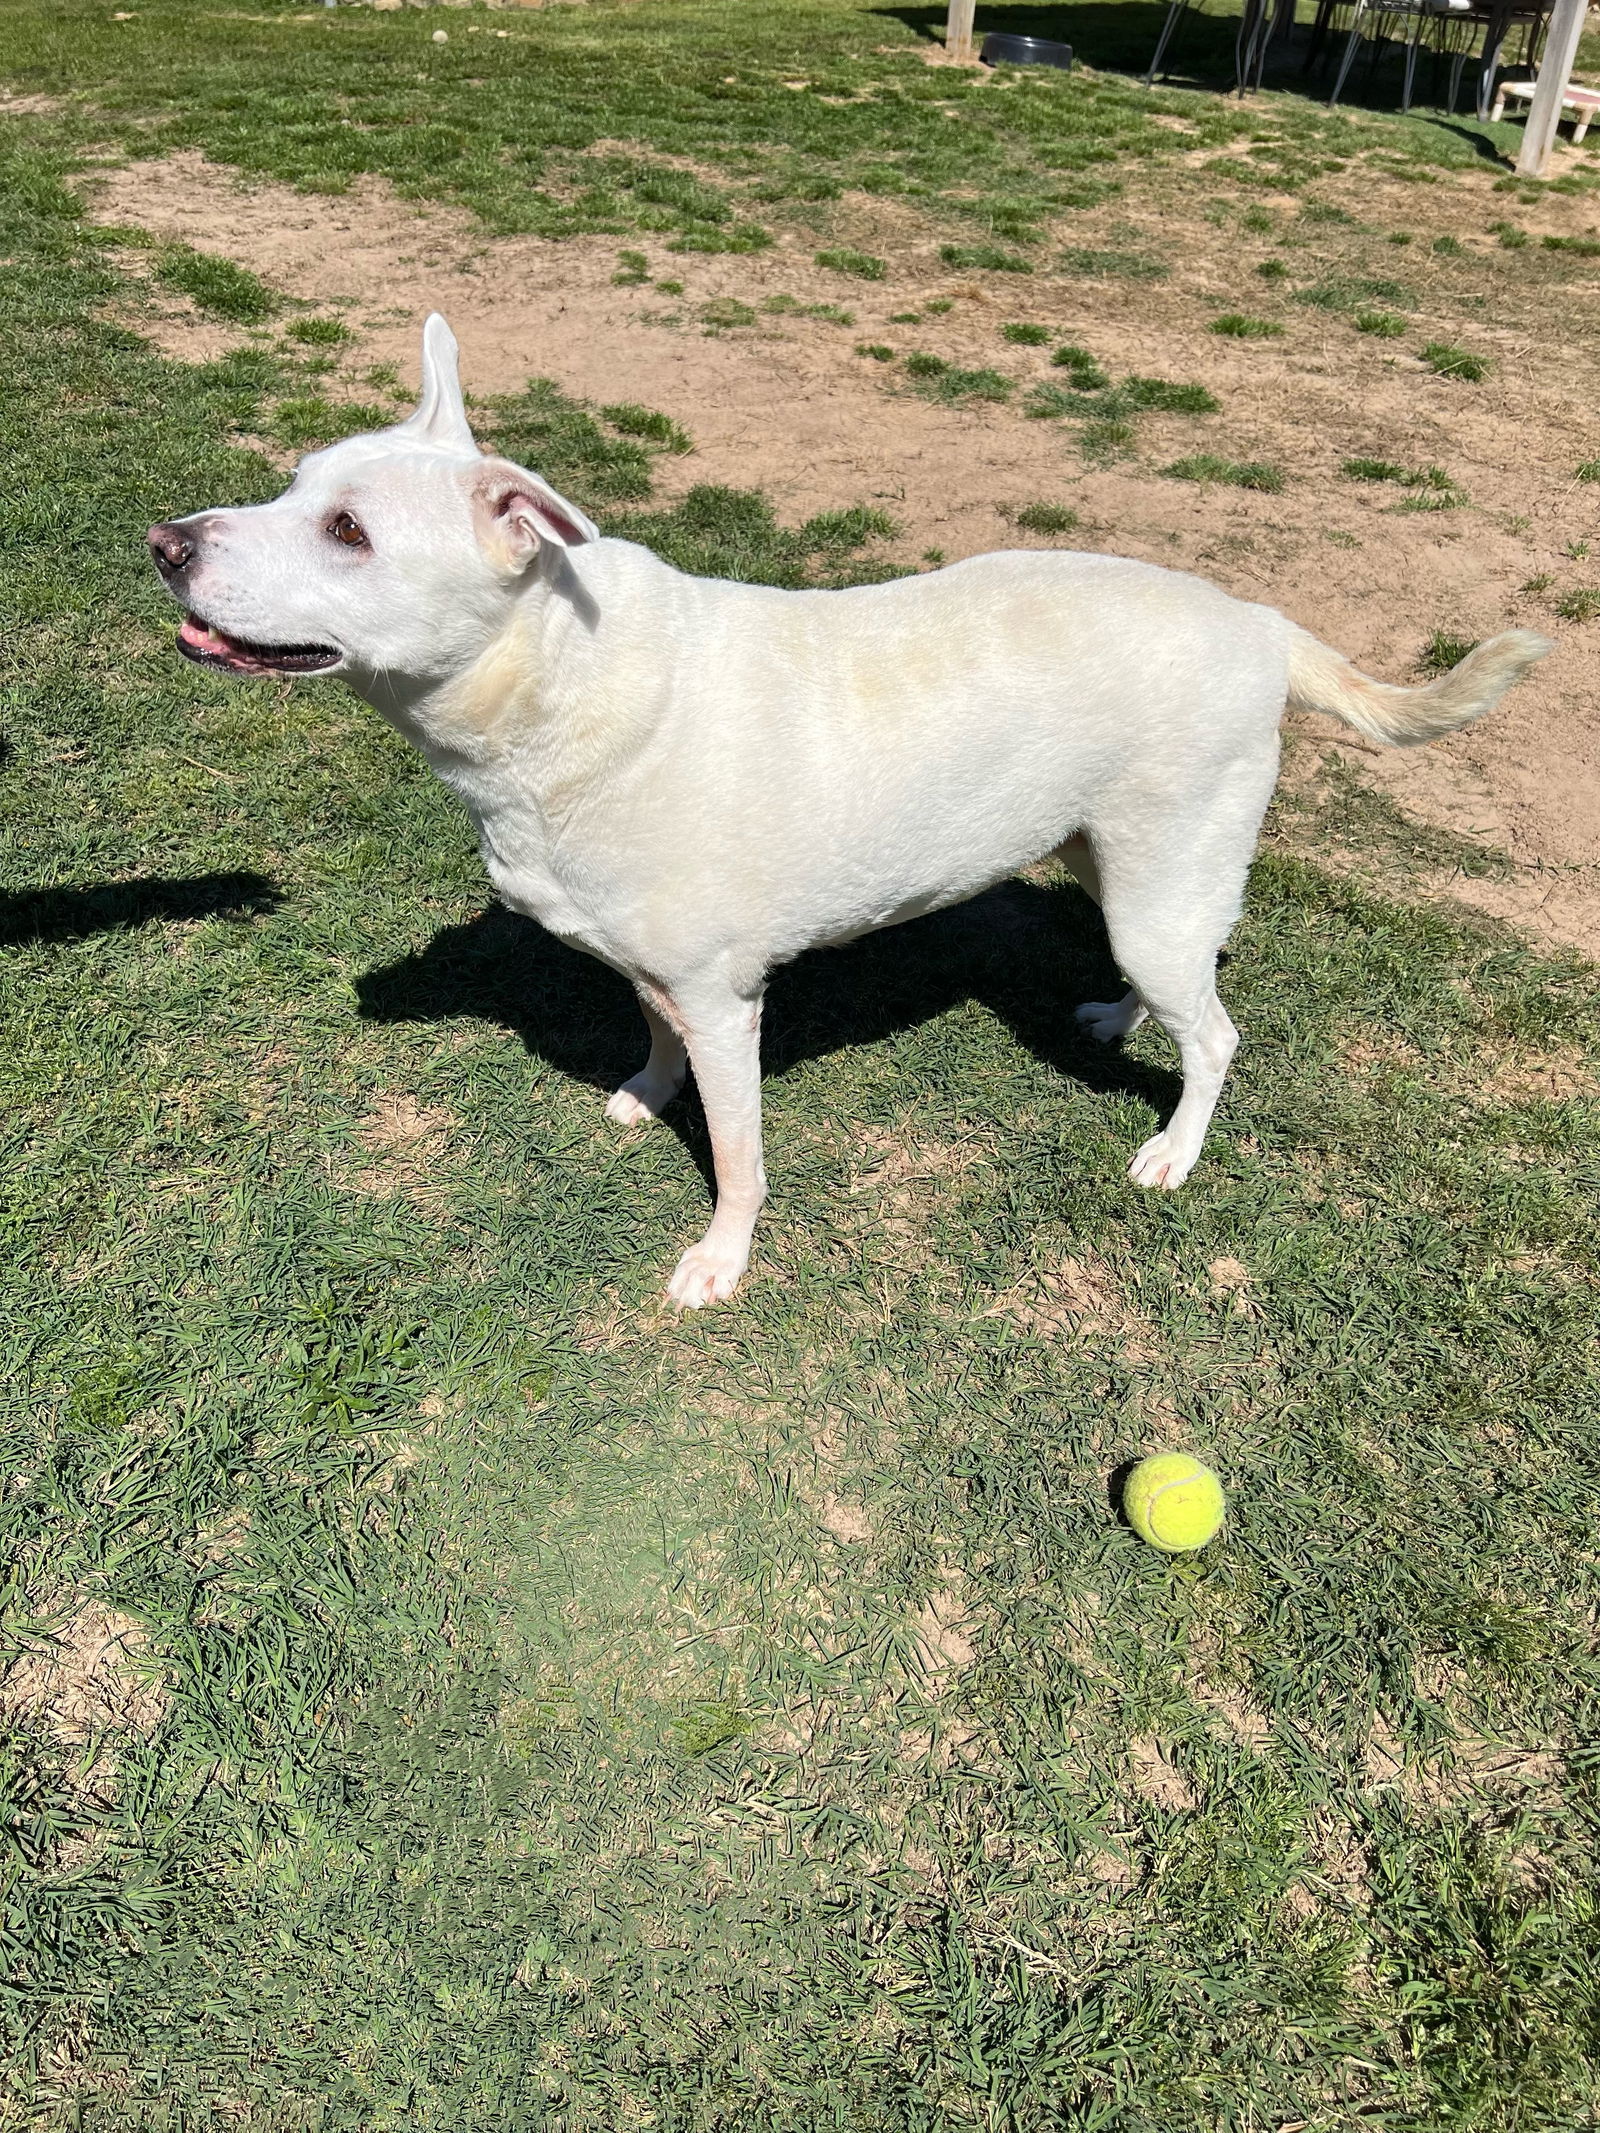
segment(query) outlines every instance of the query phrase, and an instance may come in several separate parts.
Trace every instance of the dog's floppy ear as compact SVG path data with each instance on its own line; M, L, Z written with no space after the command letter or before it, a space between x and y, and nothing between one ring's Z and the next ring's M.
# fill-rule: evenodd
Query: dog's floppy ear
M578 509L537 476L504 460L490 460L474 475L473 486L474 517L480 541L502 568L519 575L535 560L543 543L567 549L599 538L598 528Z
M397 427L401 432L474 453L478 449L466 413L458 375L458 350L454 335L441 315L433 312L424 323L422 346L422 395L417 411Z

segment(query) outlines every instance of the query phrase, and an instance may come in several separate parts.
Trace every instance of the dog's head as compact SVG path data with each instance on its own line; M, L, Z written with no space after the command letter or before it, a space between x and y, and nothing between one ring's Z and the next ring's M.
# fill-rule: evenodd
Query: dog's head
M177 634L180 651L197 662L235 675L345 673L355 682L384 677L424 684L449 678L472 662L503 626L515 597L546 555L598 538L596 526L533 473L478 451L458 384L456 340L436 313L423 328L423 395L415 413L393 429L351 438L305 458L285 493L264 506L207 510L153 527L147 538L157 570L187 614Z

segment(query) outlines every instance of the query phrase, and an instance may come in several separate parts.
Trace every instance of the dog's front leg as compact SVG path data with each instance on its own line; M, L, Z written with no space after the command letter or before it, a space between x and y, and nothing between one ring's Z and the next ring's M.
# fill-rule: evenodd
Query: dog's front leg
M760 1122L760 1002L719 986L673 989L673 1019L682 1030L711 1136L717 1193L713 1219L705 1236L685 1253L668 1285L668 1296L682 1308L699 1308L730 1296L747 1267L754 1224L766 1194Z

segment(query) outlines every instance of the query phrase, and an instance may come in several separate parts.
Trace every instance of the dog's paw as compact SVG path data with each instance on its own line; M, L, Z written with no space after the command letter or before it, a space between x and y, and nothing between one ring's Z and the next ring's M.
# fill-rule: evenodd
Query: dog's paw
M715 1239L709 1234L684 1253L667 1287L667 1297L681 1309L698 1309L726 1299L733 1293L748 1265L748 1245L742 1249Z
M681 1084L662 1083L642 1072L617 1089L606 1103L605 1114L608 1119L625 1126L651 1122L657 1118L678 1093Z
M1168 1131L1148 1140L1136 1153L1129 1166L1129 1175L1137 1183L1147 1188L1175 1190L1185 1182L1198 1156L1198 1149L1191 1150Z
M1081 1004L1074 1012L1074 1019L1099 1042L1107 1043L1126 1036L1146 1019L1146 1010L1136 994L1131 993L1119 1003L1091 1002Z

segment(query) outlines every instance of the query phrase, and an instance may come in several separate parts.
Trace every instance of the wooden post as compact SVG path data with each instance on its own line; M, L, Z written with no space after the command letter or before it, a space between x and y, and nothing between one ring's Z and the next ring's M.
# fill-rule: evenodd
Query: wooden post
M1567 89L1585 21L1587 0L1556 0L1549 26L1544 55L1527 118L1523 142L1516 168L1520 176L1535 178L1544 176L1563 110L1562 98Z
M966 62L973 61L974 16L976 0L949 0L947 22L946 49L951 58Z

